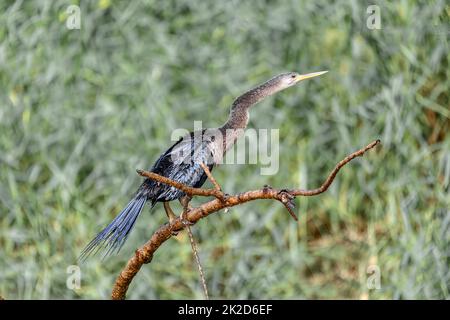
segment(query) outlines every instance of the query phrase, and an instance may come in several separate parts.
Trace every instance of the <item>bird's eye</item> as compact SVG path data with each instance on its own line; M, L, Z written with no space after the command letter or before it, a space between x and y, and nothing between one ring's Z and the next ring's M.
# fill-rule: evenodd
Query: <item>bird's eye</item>
M296 78L296 75L294 74L295 75L291 75L291 78Z

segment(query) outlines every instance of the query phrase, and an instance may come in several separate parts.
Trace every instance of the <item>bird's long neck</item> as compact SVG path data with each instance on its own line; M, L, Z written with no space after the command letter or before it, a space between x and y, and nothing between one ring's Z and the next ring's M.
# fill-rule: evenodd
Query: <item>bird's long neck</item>
M278 87L276 82L273 78L255 88L253 88L237 98L233 103L228 120L221 128L222 130L233 129L245 129L247 126L249 118L249 108L262 100L268 96L278 91Z

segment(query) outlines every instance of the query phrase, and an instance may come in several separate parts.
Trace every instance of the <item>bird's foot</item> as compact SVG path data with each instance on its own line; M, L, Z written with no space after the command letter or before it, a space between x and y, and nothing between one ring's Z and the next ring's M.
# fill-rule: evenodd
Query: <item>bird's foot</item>
M186 219L186 217L188 212L194 208L190 205L190 202L192 198L191 196L185 195L185 196L179 199L181 206L182 204L183 210L180 216L181 221L185 227L193 225L193 223Z
M169 220L169 225L172 225L177 218L177 217L171 208L169 204L169 202L164 202L164 208ZM171 232L172 236L177 236L179 232L178 230L174 231Z
M186 219L187 212L190 210L186 210L182 212L180 216L181 221L185 227L187 226L191 226L195 224Z
M192 198L191 196L186 195L182 197L179 200L180 203L183 208L183 211L188 211L192 209L192 205L191 207L190 202Z
M178 236L178 235L181 230L172 230L171 233L171 235L175 237ZM171 218L173 219L169 219L169 225L172 225L173 223L176 218Z

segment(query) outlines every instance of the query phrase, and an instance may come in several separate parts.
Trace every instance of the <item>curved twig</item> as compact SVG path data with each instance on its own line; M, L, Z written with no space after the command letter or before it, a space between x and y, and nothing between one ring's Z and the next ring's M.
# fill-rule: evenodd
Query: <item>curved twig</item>
M380 143L380 140L376 140L365 147L349 155L339 162L324 182L319 188L310 190L292 189L283 189L279 190L266 186L261 189L248 191L234 195L225 195L222 191L215 189L210 189L192 188L152 172L137 170L140 175L174 187L181 190L191 196L212 196L216 198L190 210L184 218L194 224L201 219L224 208L232 207L247 202L259 199L271 199L280 201L288 208L290 208L289 212L292 214L293 199L297 196L312 196L320 194L326 191L332 183L340 169L355 158L360 156ZM125 299L126 293L131 282L143 264L151 262L154 253L163 243L171 237L173 231L181 230L185 225L181 218L177 218L171 224L167 223L159 227L148 241L140 248L136 250L134 255L128 262L117 278L114 285L111 295L112 299Z
M212 174L209 169L204 163L200 163L200 165L204 171L208 178L214 186L216 190L221 191L221 187L220 186Z

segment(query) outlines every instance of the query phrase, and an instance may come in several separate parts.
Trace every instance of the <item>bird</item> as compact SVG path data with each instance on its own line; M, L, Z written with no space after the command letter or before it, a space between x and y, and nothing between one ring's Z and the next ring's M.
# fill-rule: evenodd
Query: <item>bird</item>
M203 167L207 166L210 171L221 162L227 150L229 150L243 133L249 122L249 109L253 106L267 97L295 85L304 80L319 76L329 71L321 71L312 73L302 74L295 72L288 72L280 74L249 90L235 99L232 104L228 119L221 127L194 131L181 138L163 153L159 157L151 168L150 171L191 187L200 188L206 181L207 175ZM168 203L178 199L184 208L189 205L190 197L180 190L148 178L146 177L131 200L119 214L101 231L91 240L81 253L79 259L82 261L101 250L104 258L114 253L118 253L127 239L146 203L149 202L152 209L158 202L162 202L170 223L177 217Z

